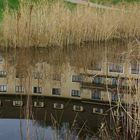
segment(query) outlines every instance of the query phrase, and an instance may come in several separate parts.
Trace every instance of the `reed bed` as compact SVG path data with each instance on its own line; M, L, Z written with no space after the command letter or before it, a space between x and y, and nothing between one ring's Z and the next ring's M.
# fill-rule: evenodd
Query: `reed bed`
M45 1L37 4L29 4L20 2L19 10L15 11L5 8L3 15L3 20L1 24L0 42L1 46L20 47L29 47L33 46L42 47L53 46L58 47L62 47L74 44L78 47L81 43L94 42L98 42L114 40L128 40L140 37L140 20L139 16L140 14L139 5L126 6L128 8L119 8L122 10L108 10L98 9L87 6L82 6L78 5L72 10L68 8L64 2L58 2L51 4L49 4Z

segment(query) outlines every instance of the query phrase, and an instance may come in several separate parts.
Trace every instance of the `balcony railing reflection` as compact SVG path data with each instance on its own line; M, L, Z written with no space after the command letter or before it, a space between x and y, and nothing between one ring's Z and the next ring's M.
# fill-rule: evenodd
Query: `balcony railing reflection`
M89 82L85 81L81 82L81 88L94 89L99 89L105 91L107 90L111 92L116 91L119 89L119 91L124 92L130 93L131 91L131 93L136 92L136 90L138 87L138 79L132 79L124 78L110 77L98 76L92 79L94 80L91 82Z

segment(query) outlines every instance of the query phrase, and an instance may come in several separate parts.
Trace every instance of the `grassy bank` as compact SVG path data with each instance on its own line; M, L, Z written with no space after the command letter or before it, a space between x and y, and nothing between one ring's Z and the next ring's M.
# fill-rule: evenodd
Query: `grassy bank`
M47 1L42 3L34 4L21 3L19 10L12 10L6 9L4 12L1 28L1 32L0 36L1 40L1 45L5 45L17 47L41 46L66 46L70 44L74 44L79 45L86 42L107 41L118 39L121 40L126 40L138 38L140 37L140 22L139 13L140 15L139 5L135 5L127 7L127 9L122 8L122 10L101 10L89 7L83 6L76 6L73 10L69 9L65 3L61 2L54 3L50 5Z

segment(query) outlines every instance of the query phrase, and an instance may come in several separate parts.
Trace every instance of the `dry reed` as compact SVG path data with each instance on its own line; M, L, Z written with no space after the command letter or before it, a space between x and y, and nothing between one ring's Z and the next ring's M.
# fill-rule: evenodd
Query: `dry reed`
M26 4L21 1L18 11L12 11L6 8L4 12L4 16L1 27L2 29L1 34L1 38L0 42L1 46L7 44L6 46L17 47L26 47L35 46L40 47L53 46L57 46L61 47L70 45L71 44L79 45L85 42L93 42L108 41L117 39L122 40L126 39L127 40L136 38L140 38L140 19L139 17L140 13L139 6L137 5L130 6L119 11L114 10L106 10L93 8L86 6L77 6L75 9L71 10L62 2L58 2L50 5L46 2L35 4Z

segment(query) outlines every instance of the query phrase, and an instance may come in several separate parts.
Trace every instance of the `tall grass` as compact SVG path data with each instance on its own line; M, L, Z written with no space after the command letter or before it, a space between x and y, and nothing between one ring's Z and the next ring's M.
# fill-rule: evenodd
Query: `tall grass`
M110 118L110 123L108 123L109 121L108 117L107 119L106 117L104 123L103 121L101 127L99 131L101 139L104 140L108 139L111 140L113 138L117 140L123 139L124 140L136 140L140 139L140 132L139 127L140 129L139 116L139 106L138 108L137 104L129 104L125 109L120 103L117 107L116 105L117 110L116 108L117 115L114 115L113 112L111 113ZM120 112L121 110L123 113L123 117ZM109 109L112 111L112 110L113 107Z
M140 139L140 118L139 114L140 112L139 107L140 109L139 102L140 95L139 92L139 85L135 84L135 89L136 89L135 93L133 93L133 89L131 89L131 82L128 86L129 89L131 90L125 89L124 94L130 95L131 93L131 99L128 99L128 97L125 98L125 101L127 101L127 104L124 105L122 101L119 98L114 107L111 102L110 104L110 108L107 112L109 111L110 117L109 119L109 116L105 117L105 121L103 122L99 131L101 139L104 140L109 139L109 140L113 139L118 140L122 139L125 140L136 140ZM128 63L129 64L134 61L137 61L139 64L139 44L135 43L137 44L129 43L125 52L122 49L119 56L121 57L121 55L125 56L124 63ZM133 78L132 77L129 73L126 73L126 77L129 79ZM118 88L120 88L117 84L117 94L121 93L120 89ZM117 52L118 51L114 49L114 51L112 49L112 52ZM108 51L111 52L111 48L110 46ZM114 114L114 110L116 111ZM109 54L112 55L113 53Z
M4 16L1 27L2 31L1 32L1 45L5 45L5 42L7 42L7 45L13 47L25 47L36 46L40 47L53 46L60 46L58 47L66 46L72 44L80 45L81 43L88 42L96 42L113 40L118 39L122 40L126 39L127 40L136 38L140 38L140 20L139 15L140 13L139 6L137 5L130 6L119 11L115 10L114 11L97 9L86 6L78 6L71 10L62 2L57 2L50 5L46 2L42 2L37 4L29 4L20 2L19 11L13 11L6 8L4 12Z

